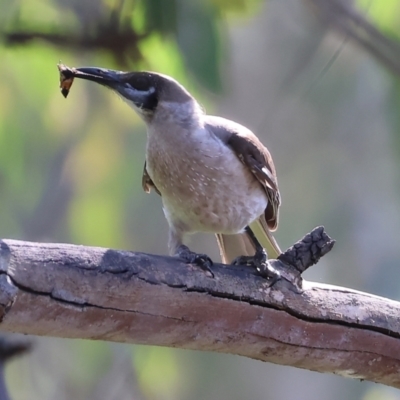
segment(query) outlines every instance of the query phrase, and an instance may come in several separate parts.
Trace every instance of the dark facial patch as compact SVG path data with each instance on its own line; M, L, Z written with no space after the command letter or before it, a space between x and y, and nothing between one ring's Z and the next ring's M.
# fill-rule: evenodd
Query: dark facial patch
M154 91L143 97L143 102L142 100L141 104L138 104L142 109L150 111L154 111L156 108L158 104L158 101L157 92Z
M140 91L148 91L153 87L154 89L155 85L154 79L147 73L142 73L144 72L140 73L136 73L131 75L126 81L134 88Z
M154 111L156 109L158 102L158 93L157 80L154 75L146 72L135 73L127 74L125 81L127 83L134 89L144 94L142 96L138 96L138 100L134 102L138 107L144 110L150 111Z

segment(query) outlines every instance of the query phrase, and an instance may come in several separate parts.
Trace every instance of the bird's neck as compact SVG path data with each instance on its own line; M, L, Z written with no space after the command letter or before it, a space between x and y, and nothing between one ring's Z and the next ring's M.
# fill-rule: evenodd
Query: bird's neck
M149 138L153 135L162 135L170 133L176 135L178 130L182 134L189 134L202 125L202 122L204 113L199 104L193 99L182 103L168 102L163 102L159 103L157 110L152 120L148 125L148 132Z
M148 125L148 136L146 152L146 156L148 171L153 180L160 184L167 174L171 180L173 175L179 176L182 171L182 160L188 161L196 156L197 150L204 138L204 133L203 124L204 114L197 102L192 101L178 104L163 102L162 107L158 107L156 114L153 119Z

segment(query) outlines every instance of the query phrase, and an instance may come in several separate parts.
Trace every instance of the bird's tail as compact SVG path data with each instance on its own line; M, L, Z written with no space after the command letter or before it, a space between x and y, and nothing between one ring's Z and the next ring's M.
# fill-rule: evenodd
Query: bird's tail
M267 250L268 258L272 259L276 259L282 252L271 231L269 228L264 216L262 216L259 218L250 225L250 229L251 229L262 246Z
M231 235L223 234L216 234L222 260L222 263L229 264L236 258L240 256L253 256L255 253L255 246L253 242L246 232ZM269 258L272 259L277 258L282 252L266 223L265 218L262 216L251 224L250 227L259 242L266 250Z
M230 264L236 258L243 255L248 256L253 256L255 252L255 248L253 243L247 234L248 233L240 233L231 235L223 234L216 234L218 244L220 251L222 262L225 264Z

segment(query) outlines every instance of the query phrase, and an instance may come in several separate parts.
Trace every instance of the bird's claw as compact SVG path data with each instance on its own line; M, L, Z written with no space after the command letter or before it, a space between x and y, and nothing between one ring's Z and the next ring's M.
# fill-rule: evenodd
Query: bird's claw
M259 251L253 256L239 256L233 260L232 265L242 265L251 266L255 268L259 275L269 280L269 286L271 286L279 280L281 276L278 270L275 269L268 260L265 250Z
M258 269L261 266L266 263L268 259L267 254L264 249L261 251L257 251L254 256L241 256L237 257L233 260L232 265L240 265L253 266Z
M255 266L255 256L238 256L232 261L231 265L242 266Z
M192 252L186 245L180 245L175 255L189 264L193 264L199 267L204 271L208 273L214 278L214 274L211 268L213 264L213 262L210 257L205 254L198 253Z
M256 266L256 269L258 273L269 281L269 286L270 286L274 285L277 281L281 279L281 275L279 271L274 268L267 260L266 262L260 265L261 266Z

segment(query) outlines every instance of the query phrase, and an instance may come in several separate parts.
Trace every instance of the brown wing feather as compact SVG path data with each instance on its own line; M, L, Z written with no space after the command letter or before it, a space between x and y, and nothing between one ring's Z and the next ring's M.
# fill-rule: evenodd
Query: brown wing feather
M143 189L146 193L150 193L152 188L161 196L161 194L150 177L147 171L146 165L146 161L144 164L142 179L142 185Z
M264 188L268 198L268 205L265 211L265 219L270 230L273 231L277 228L279 214L280 198L275 168L270 154L268 150L253 133L247 130L244 133L234 132L230 137L227 142L235 152L239 158L251 171Z
M277 228L279 213L279 207L281 203L275 168L270 154L268 150L254 134L253 132L241 125L229 120L220 117L210 116L206 116L206 127L218 138L231 147L243 164L247 166L257 179L265 190L268 198L268 204L265 213L265 217L268 228L273 231Z

